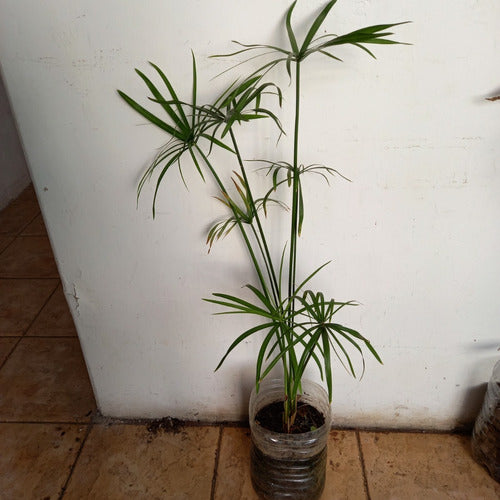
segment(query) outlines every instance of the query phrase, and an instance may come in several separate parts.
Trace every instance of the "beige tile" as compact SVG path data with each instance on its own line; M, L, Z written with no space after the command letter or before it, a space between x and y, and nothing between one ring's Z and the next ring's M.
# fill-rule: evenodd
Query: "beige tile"
M156 434L149 433L145 425L96 425L92 430L85 444L69 483L64 500L96 499L121 500L126 498L135 499L175 499L198 500L210 499L211 487L219 429L215 427L186 427L175 433L160 432Z
M250 477L250 445L251 443L250 432L248 428L237 428L225 427L223 430L217 473L215 496L215 500L224 500L230 498L236 500L258 500L259 498L253 489Z
M0 421L67 422L90 421L90 414L95 408L95 402L79 343L77 338L23 338L0 371Z
M79 425L22 424L0 424L0 440L2 449L0 455L0 499L57 499L67 479L86 432L86 427Z
M490 478L485 470L473 461L470 452L469 436L406 433L360 433L369 491L372 499L439 500L449 499L460 500L497 500L500 496L500 485Z
M59 282L55 279L0 279L0 336L22 335L33 321L56 288Z
M14 237L15 236L0 234L0 253L13 241Z
M363 500L367 498L365 491L363 475L358 443L355 431L331 431L329 436L327 466L325 490L322 496L322 500L332 500L336 499L343 500Z
M0 336L0 367L18 340L17 338L1 338Z
M30 336L76 336L76 331L72 317L61 285L60 284L56 291L49 300L27 333Z
M31 223L22 230L21 235L30 236L47 236L46 228L41 214L39 214Z
M0 255L0 277L9 278L57 278L59 275L53 256L48 237L26 236L19 236Z
M325 491L322 496L322 500L350 500L365 499L363 476L355 432L339 431L332 431L329 435ZM223 431L221 445L217 475L215 498L221 500L229 499L240 500L259 500L252 486L250 476L250 433L248 429L226 427Z
M30 199L18 198L12 202L0 212L0 233L7 234L16 235L36 217L40 212L40 210L37 202Z

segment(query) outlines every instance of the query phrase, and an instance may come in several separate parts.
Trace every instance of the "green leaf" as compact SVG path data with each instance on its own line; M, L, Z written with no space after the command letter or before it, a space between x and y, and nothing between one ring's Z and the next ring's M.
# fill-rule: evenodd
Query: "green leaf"
M343 345L334 333L330 331L332 342L334 341L341 350L348 365L348 368L345 364L341 356L337 351L332 343L332 347L339 361L347 372L351 373L352 377L356 377L355 371L349 355ZM353 344L355 348L359 351L362 357L362 352L359 347L356 343L352 341L352 339L347 338L348 341ZM345 337L346 339L345 335L341 334Z
M256 368L256 385L258 390L259 383L261 379L261 372L267 348L270 342L275 336L278 326L274 326L269 332L266 336L262 343L257 357Z
M226 300L204 299L202 300L224 306L242 313L252 314L272 319L276 319L275 315L272 314L263 309L256 306L255 305L237 297L225 294L218 293L214 293L213 296L222 298Z
M179 158L181 154L181 152L179 152L170 159L164 167L159 175L157 180L153 198L152 208L153 218L155 218L156 212L156 202L158 191L164 176L168 170Z
M202 133L200 136L208 140L212 143L223 149L224 149L234 154L235 154L235 151L227 145L213 136L210 136L206 134Z
M123 92L118 90L119 95L137 112L145 118L152 123L165 131L174 137L181 139L182 137L178 130L177 130L160 119L140 105L135 101Z
M319 358L313 350L311 354L317 366L320 373L321 380L324 380L323 369ZM318 346L321 355L323 358L323 350ZM305 342L302 338L300 342L303 345L305 345ZM300 324L296 324L297 328L302 326Z
M305 38L302 46L300 50L300 54L304 55L315 35L323 22L331 9L333 7L337 0L332 0L327 3L315 20L311 26Z
M224 100L220 103L221 107L225 107L230 106L231 101L232 101L237 97L253 86L255 83L261 79L261 76L256 76L247 79L237 86L233 88L231 88L231 92L224 98Z
M310 281L316 274L331 262L330 260L319 267L304 280L296 289L296 294L304 287L306 283Z
M304 217L304 205L303 194L301 184L299 181L298 192L298 235L300 236L301 234Z
M196 109L197 95L197 73L195 56L193 51L191 51L192 57L192 77L193 81L192 86L192 102L193 110L191 126L193 130L195 126L195 114L194 109Z
M297 0L295 0L291 5L287 12L286 17L286 22L285 22L288 35L291 47L294 54L298 54L299 51L297 41L291 25L291 16Z
M376 59L376 56L367 48L363 45L359 43L353 43L353 45L363 50L367 53L373 58Z
M253 110L257 113L260 113L266 115L271 118L279 130L281 134L286 135L285 131L282 126L281 122L275 114L269 110L264 108L257 108ZM261 116L264 118L267 116Z
M267 376L274 366L290 352L290 360L291 366L288 368L297 376L298 365L295 358L295 354L293 349L296 344L300 342L300 339L295 340L286 342L286 346L280 347L280 350L276 357L271 361L264 372L261 376L260 380L262 380ZM300 338L302 338L306 336L304 333Z
M312 353L318 342L322 332L318 329L312 336L311 334L310 340L307 342L299 362L297 369L297 375L294 386L293 392L296 392L304 371L312 355Z
M188 124L188 121L183 109L180 101L172 85L169 80L166 76L164 72L155 64L150 61L149 63L158 73L160 77L166 86L169 93L178 110L180 116L185 124Z
M270 301L264 294L264 293L259 290L254 286L250 284L246 284L246 288L250 289L259 299L268 309L268 310L273 312L274 308Z
M367 27L359 29L344 35L342 35L321 45L320 48L330 47L331 46L345 44L368 43L381 43L400 44L401 42L392 41L388 40L382 41L381 37L392 35L394 33L387 32L383 32L383 30L400 25L408 23L406 22L400 22L400 23L377 25Z
M328 333L326 329L322 328L322 330L323 354L325 365L325 375L327 384L329 400L331 403L332 399L332 395L333 391L332 386L332 371L331 364L330 345L330 341L328 337Z
M340 62L343 62L343 60L338 57L335 56L324 50L319 50L320 53L333 59ZM365 47L360 47L363 48Z
M205 180L205 179L202 171L198 161L191 146L189 146L189 152L197 170L203 180L204 182Z
M157 89L154 85L143 73L136 69L136 71L146 84L152 93L155 98L148 98L152 101L161 105L164 110L175 124L177 129L181 131L183 136L187 134L189 130L189 126L187 123L183 122L181 118L179 118L168 102Z
M223 357L217 366L215 370L216 371L218 370L232 350L240 344L244 340L250 336L257 332L273 326L273 323L265 323L260 325L259 325L247 330L243 333L232 343Z

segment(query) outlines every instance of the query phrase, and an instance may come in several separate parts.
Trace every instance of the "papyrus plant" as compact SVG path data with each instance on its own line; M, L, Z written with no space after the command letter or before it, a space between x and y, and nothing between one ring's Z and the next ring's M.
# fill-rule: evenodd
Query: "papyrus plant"
M251 66L251 70L240 76L210 104L198 103L196 60L192 55L192 92L190 103L180 99L173 88L171 81L157 65L151 64L161 84L161 88L140 71L135 70L151 92L150 100L157 105L163 116L152 113L120 90L119 95L138 113L165 132L169 138L141 179L138 188L138 197L149 178L156 175L156 187L153 198L153 216L159 187L172 166L178 166L181 172L184 165L194 166L201 176L211 175L219 189L217 199L227 208L228 216L214 224L208 232L207 242L210 246L236 227L244 241L257 282L246 285L254 299L243 298L232 294L216 293L208 301L226 309L218 314L246 314L255 317L255 325L238 335L218 365L217 370L233 349L246 339L257 334L261 342L256 364L256 387L276 365L281 364L284 384L284 430L289 432L294 422L303 374L311 360L315 363L332 399L332 362L336 357L354 377L356 373L351 357L353 352L360 354L364 369L364 347L380 362L380 357L367 339L357 331L337 322L336 315L343 307L356 305L356 302L327 299L322 292L309 289L310 281L327 263L314 270L302 281L297 278L297 242L304 220L305 209L302 181L311 174L319 174L325 179L340 174L333 168L317 163L306 165L299 163L301 77L306 60L312 56L320 56L327 62L340 62L334 50L341 45L352 45L375 57L367 45L399 43L388 38L392 33L388 30L401 23L370 26L343 35L317 34L337 0L330 0L320 11L300 42L292 26L291 18L296 2L288 8L284 23L288 47L281 47L265 44L244 44L236 41L238 48L235 52L213 57L234 57L241 55L247 64L234 66L231 71ZM280 70L284 71L296 98L290 100L294 112L293 147L288 158L260 160L260 168L266 172L269 183L268 190L259 196L250 183L246 165L237 138L237 128L241 123L264 119L273 120L279 134L284 132L276 111L282 104L282 91L273 78L280 78ZM280 260L274 262L262 221L270 204L285 206L282 193L289 189L290 206L288 211L290 230L289 241L283 243ZM234 167L228 171L226 159L222 168L212 159L211 152L214 148L222 150L228 156Z

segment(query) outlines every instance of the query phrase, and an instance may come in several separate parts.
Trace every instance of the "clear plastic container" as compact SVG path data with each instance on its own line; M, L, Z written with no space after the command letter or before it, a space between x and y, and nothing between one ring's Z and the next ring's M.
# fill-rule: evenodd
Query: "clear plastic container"
M486 467L491 475L496 481L500 482L500 360L495 366L490 380L488 384L487 390L481 411L475 422L472 438L472 452L476 461Z
M326 468L327 441L331 423L331 410L326 391L318 384L308 381L303 381L302 386L303 390L299 400L312 405L324 415L325 424L313 431L300 434L289 434L276 432L265 429L255 422L255 417L260 409L273 402L283 401L284 389L282 380L270 380L262 382L259 392L252 391L249 410L252 441L251 460L251 477L254 488L261 498L267 500L285 499L304 500L314 500L319 498L324 488Z

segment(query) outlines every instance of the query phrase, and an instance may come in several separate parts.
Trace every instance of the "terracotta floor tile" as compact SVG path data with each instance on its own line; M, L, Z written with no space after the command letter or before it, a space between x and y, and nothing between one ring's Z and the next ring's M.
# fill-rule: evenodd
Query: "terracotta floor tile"
M32 183L26 187L18 197L16 200L23 201L29 201L33 202L38 203L37 197Z
M186 427L177 433L167 433L161 432L154 434L148 432L145 425L96 425L89 435L71 478L64 500L99 499L113 500L132 499L176 499L196 500L209 499L219 431L218 427Z
M0 253L13 241L14 237L9 235L0 234Z
M248 428L237 428L225 427L223 431L219 456L215 494L215 499L218 500L232 499L237 500L257 500L259 498L253 489L250 477L250 447L251 443L250 432Z
M0 440L2 448L0 455L0 499L57 499L61 490L67 479L86 431L86 426L76 425L25 424L0 424Z
M21 235L26 236L47 236L46 228L41 214L39 214L31 223L22 230Z
M369 491L372 499L439 500L449 499L460 500L497 500L500 496L500 485L493 480L482 467L475 463L470 454L469 437L454 435L406 433L360 433Z
M40 212L40 210L37 202L29 199L22 199L18 198L12 202L0 212L0 234L7 234L16 235L36 217Z
M48 237L24 236L26 237L17 237L0 255L0 277L9 278L57 278L59 275L53 256Z
M357 500L366 498L364 489L363 476L357 441L355 432L341 431L331 431L328 443L327 474L325 489L321 499L328 500ZM223 430L217 475L215 498L219 500L231 499L238 500L259 500L252 486L250 476L250 431L245 428L231 428L227 427Z
M66 422L80 422L89 421L91 411L95 409L95 402L79 343L77 338L29 338L23 337L13 353L0 371L0 421L22 421L45 422L61 421Z
M77 336L76 331L72 317L61 286L60 284L56 291L52 296L26 334L32 336Z
M357 439L355 431L331 431L329 436L326 480L325 489L321 499L326 500L331 500L335 499L344 500L363 500L367 498L365 491L362 467Z
M0 336L0 367L4 360L6 359L12 348L18 340L17 338L1 338Z
M56 288L59 281L55 279L0 279L0 336L8 336L23 335Z

